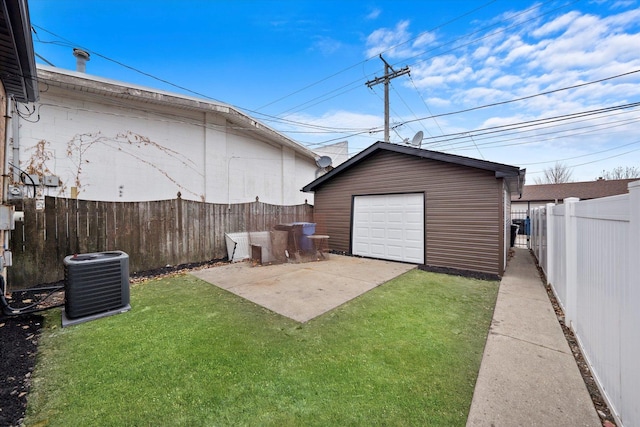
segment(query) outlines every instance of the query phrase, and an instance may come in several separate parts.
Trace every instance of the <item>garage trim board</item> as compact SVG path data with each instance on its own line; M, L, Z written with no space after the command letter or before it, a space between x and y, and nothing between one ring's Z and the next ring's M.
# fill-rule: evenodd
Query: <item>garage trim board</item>
M352 235L352 254L361 256L420 264L424 264L425 242L425 197L424 193L405 193L401 194L353 196Z

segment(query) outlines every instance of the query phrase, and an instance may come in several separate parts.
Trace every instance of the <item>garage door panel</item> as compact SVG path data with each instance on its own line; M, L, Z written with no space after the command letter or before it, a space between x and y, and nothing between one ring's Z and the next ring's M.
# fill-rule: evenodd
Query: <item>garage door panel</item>
M418 212L409 212L405 213L405 219L406 223L411 224L420 223L423 221L423 217L422 213Z
M392 239L403 240L405 235L404 231L400 228L388 228L386 237L389 239Z
M410 241L415 241L422 242L424 238L424 235L423 230L414 228L415 229L408 229L404 230L404 236L405 240Z
M357 255L408 262L419 263L424 263L424 194L399 194L398 195L358 196L354 197L354 214L352 252Z
M371 230L370 237L374 239L379 239L384 240L385 236L386 236L384 228L372 228Z
M423 252L420 250L406 250L406 248L404 253L406 258L412 259L421 260L423 256ZM418 263L422 264L422 262L415 261Z
M387 254L391 256L398 257L402 257L404 252L403 247L399 246L391 245L387 245Z
M379 257L385 254L385 249L384 244L370 244L369 247L370 252L375 256Z
M369 228L361 227L356 227L358 228L354 229L354 235L360 237L368 237L370 234L370 230Z
M389 212L386 219L387 223L398 224L403 224L404 222L404 216L402 212Z

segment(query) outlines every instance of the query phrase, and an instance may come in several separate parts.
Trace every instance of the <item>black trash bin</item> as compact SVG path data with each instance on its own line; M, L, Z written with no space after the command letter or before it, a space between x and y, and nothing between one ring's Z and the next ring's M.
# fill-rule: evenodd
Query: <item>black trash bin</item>
M511 232L510 247L514 247L516 238L518 232L519 226L515 224L511 224Z
M517 225L518 227L517 235L524 235L525 233L525 219L519 218L515 219L512 219L512 225Z

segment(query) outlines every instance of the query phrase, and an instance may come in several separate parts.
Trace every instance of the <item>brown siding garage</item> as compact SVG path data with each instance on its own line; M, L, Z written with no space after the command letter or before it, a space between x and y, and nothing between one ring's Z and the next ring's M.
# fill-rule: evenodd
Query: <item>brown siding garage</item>
M406 195L420 195L424 203L422 237L423 263L432 266L453 268L501 275L504 270L508 237L505 227L505 204L510 201L510 193L520 191L524 178L524 170L511 166L389 143L378 142L304 188L315 193L314 215L318 233L330 235L330 249L361 255L363 247L365 256L419 263L416 257L408 255L403 259L403 251L395 241L402 230L408 243L405 253L415 252L417 227L410 221L394 218L394 206L385 211L384 203L396 204ZM373 195L381 196L371 200L381 205L371 215L378 213L378 220L354 217L354 204ZM388 253L377 244L388 235ZM410 208L404 215L420 215L416 208ZM380 212L388 212L386 221L381 220ZM364 244L360 244L361 240L354 232L364 235ZM373 241L376 247L372 249L366 245ZM418 198L410 197L411 203L417 203ZM354 248L354 241L359 245Z

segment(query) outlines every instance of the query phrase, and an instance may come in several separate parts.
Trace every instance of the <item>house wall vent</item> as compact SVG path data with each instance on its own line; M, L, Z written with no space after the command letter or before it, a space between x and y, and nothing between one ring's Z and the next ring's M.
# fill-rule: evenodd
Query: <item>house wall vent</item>
M64 259L65 283L65 304L62 315L63 326L79 323L123 312L130 310L129 275L129 258L127 254L121 251L80 254L68 256Z

